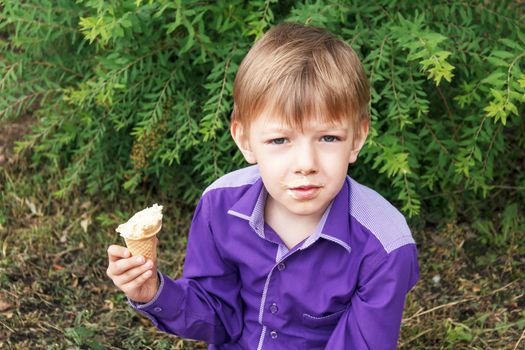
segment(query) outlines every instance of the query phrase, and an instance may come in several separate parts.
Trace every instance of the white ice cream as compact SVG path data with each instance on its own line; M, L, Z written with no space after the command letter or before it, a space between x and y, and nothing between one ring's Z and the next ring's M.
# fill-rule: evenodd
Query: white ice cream
M144 230L147 230L154 226L156 226L162 218L162 212L163 206L159 206L158 204L155 204L151 207L149 207L136 213L124 224L120 224L116 230L122 237L132 239L138 239L142 237L144 233Z

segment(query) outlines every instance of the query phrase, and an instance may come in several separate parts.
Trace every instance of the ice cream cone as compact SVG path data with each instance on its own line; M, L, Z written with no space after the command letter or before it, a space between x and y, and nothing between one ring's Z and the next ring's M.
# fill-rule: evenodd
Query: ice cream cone
M129 250L133 256L141 255L154 261L156 261L156 235L161 227L161 221L159 221L158 226L154 227L148 232L145 231L145 234L140 239L124 238L127 246Z
M162 206L155 205L145 209L137 213L129 220L124 224L119 225L116 231L119 232L124 239L129 250L133 256L141 255L154 261L156 261L156 252L157 244L156 235L161 230L162 224Z

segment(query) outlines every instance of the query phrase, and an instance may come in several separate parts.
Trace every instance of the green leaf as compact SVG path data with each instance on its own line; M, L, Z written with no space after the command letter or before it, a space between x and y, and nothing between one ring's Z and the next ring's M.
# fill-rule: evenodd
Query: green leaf
M502 72L496 71L487 77L482 80L481 79L481 83L492 85L498 87L499 87L505 84L506 74Z
M525 51L525 49L516 42L508 38L500 38L499 41L508 47L519 51Z
M495 57L488 57L487 60L490 63L495 66L500 67L508 67L510 64L503 60L499 58Z
M492 51L491 54L492 56L505 60L505 59L514 58L515 56L516 55L511 52L498 50L494 51Z

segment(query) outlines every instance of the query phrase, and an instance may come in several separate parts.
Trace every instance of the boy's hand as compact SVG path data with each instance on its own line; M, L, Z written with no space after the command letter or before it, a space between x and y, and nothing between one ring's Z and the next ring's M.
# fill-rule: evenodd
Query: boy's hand
M147 303L155 296L158 290L158 280L156 264L150 259L146 259L142 256L132 256L127 248L119 245L111 245L107 251L108 253L109 265L107 269L107 274L113 281L116 286L125 293L127 297L136 302Z

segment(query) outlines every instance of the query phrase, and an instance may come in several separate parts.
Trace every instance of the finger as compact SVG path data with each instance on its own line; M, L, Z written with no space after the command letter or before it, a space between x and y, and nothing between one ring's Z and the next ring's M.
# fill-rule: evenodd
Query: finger
M135 278L131 280L127 283L122 285L120 289L126 293L126 294L131 292L142 286L145 282L149 280L153 274L153 270L146 270Z
M115 281L116 278L125 273L129 270L137 266L141 265L145 262L143 256L134 256L127 258L121 258L115 261L110 261L107 270L107 275Z
M119 285L121 286L126 284L135 279L141 275L146 271L151 271L153 267L153 263L151 261L147 261L147 262L143 264L130 269L124 273L115 278L114 282Z
M145 264L146 260L144 256L138 255L137 256L133 256L129 258L123 258L111 263L109 267L111 273L117 276L121 275L125 273L129 270L133 268Z
M131 254L127 248L122 246L116 245L110 245L107 250L109 261L115 261L119 260L123 258L128 258L132 255Z

